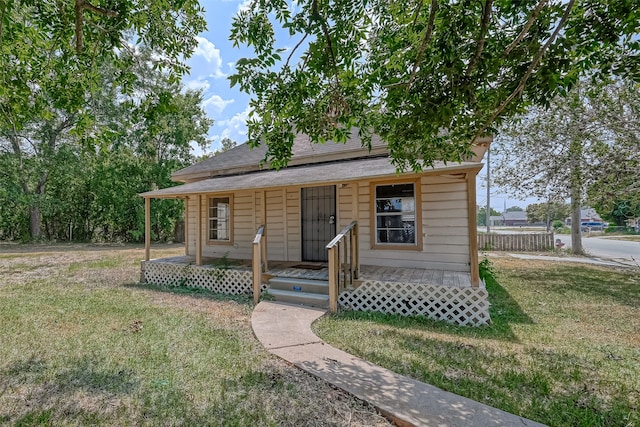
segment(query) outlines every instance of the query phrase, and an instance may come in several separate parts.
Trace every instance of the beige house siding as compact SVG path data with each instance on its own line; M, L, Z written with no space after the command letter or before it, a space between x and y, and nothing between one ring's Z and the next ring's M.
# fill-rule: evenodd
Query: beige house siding
M267 255L269 260L286 260L285 255L285 226L284 215L286 208L284 204L283 189L271 190L266 191L266 217Z
M337 186L337 213L336 211L337 221L336 233L338 233L355 219L354 214L354 192L358 187L358 182Z
M422 245L420 250L372 249L372 235L371 218L372 214L371 185L377 181L365 180L336 184L336 199L337 233L354 219L358 220L360 239L360 264L396 267L407 267L468 272L470 259L469 244L467 185L464 173L448 175L427 175L420 177L400 178L384 182L416 182L416 188L421 191L420 208L422 227ZM226 255L233 259L250 259L252 242L258 227L266 221L268 260L301 261L301 218L300 205L301 187L295 186L274 189L237 192L233 195L233 244L204 244L202 248L204 257L220 257ZM189 255L195 254L197 197L190 197L188 201L187 239ZM201 208L202 232L206 242L208 224L207 215L208 195L204 195Z
M421 197L422 247L420 251L371 249L372 238L371 215L372 208L371 181L362 181L358 183L358 207L360 230L361 263L371 265L436 269L444 269L452 271L469 271L468 216L468 206L466 198L466 178L462 175L424 176L420 178ZM412 179L399 179L395 182L410 182Z
M232 210L233 214L233 251L228 247L225 249L229 250L229 257L245 259L250 259L252 255L252 248L251 243L255 235L256 231L254 224L254 197L252 191L234 193L234 197Z
M286 189L286 214L285 218L286 222L287 237L287 246L286 259L290 261L300 261L302 252L301 245L301 210L300 205L301 189L297 187L290 187Z
M198 196L190 196L184 201L187 206L185 210L185 215L188 215L185 222L186 224L186 247L185 251L187 255L195 255L196 235L196 220L197 204Z

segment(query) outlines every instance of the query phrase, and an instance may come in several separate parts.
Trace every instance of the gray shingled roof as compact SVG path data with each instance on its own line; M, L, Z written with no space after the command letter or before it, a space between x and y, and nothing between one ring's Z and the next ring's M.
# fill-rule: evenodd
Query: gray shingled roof
M374 178L396 176L396 168L389 157L359 159L286 168L277 171L273 170L266 170L231 176L221 176L197 181L169 188L142 193L142 197L176 197L204 193L229 192L250 189L264 189L292 185L318 185L326 183L340 183L367 178ZM457 163L450 163L446 165L442 162L436 162L433 169L426 169L425 174L432 170L436 171L448 170L452 172L472 168L480 168L481 164L473 162Z
M260 162L264 159L267 149L265 144L251 150L247 144L241 144L226 152L217 155L181 170L175 172L172 177L176 181L188 181L210 177L233 174L260 169ZM293 155L288 165L292 166L317 162L326 160L327 156L335 155L343 159L359 157L370 155L369 149L362 147L361 140L355 132L345 144L329 142L322 144L313 144L307 135L299 134L294 138ZM374 153L379 153L386 149L386 143L376 136L372 136L372 149Z
M510 211L508 212L504 212L502 216L505 220L527 220L527 216L526 211Z

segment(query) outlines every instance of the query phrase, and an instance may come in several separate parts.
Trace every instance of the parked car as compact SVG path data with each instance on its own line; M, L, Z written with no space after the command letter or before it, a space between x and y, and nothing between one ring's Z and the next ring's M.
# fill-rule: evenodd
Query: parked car
M583 232L596 231L603 231L606 225L602 222L582 222L581 224L581 228Z

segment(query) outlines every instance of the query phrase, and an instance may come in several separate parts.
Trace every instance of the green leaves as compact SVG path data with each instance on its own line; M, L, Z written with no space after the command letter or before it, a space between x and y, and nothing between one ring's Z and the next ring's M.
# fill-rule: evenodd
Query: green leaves
M254 0L233 21L231 38L237 46L246 45L254 48L255 56L241 60L230 82L253 96L254 114L261 119L249 123L250 144L268 144L267 158L285 166L290 150L288 132L305 132L315 142L338 140L353 126L366 137L377 132L387 141L399 169L419 169L439 160L459 161L469 155L469 146L475 138L494 131L504 120L522 112L529 105L547 106L550 99L569 90L581 76L616 74L638 79L638 27L640 12L630 1L588 0L576 2L524 0L484 2L418 2L414 4L392 0L356 1L337 0L329 1L308 0L297 3L295 9L283 1ZM304 42L289 51L285 62L274 55L281 46L274 37L276 25ZM281 42L290 47L291 40Z
M115 53L130 49L129 39L133 37L137 43L147 45L162 60L155 63L159 68L167 71L175 81L187 70L182 62L196 47L196 35L205 29L203 11L196 0L173 1L167 0L140 1L130 0L108 5L115 9L105 9L118 15L105 14L84 8L80 27L75 15L74 0L33 2L25 0L0 4L0 15L2 19L0 53L0 88L0 130L20 130L26 123L50 117L52 108L73 113L84 110L89 97L101 88L103 82L99 69L107 63L113 64L115 74L126 78L126 70L132 65L122 56ZM78 51L76 43L79 34L82 38L82 49Z
M212 122L202 109L202 92L184 91L182 86L172 82L168 74L154 65L154 54L144 47L138 53L120 52L119 60L129 65L124 80L134 95L122 94L122 79L115 72L116 64L106 61L99 69L100 87L92 91L81 109L71 113L65 109L50 108L38 116L31 116L19 133L5 128L0 135L0 168L5 168L0 175L0 187L12 190L0 193L0 206L12 206L9 212L0 207L0 238L29 238L29 215L42 219L44 238L61 240L72 239L137 240L144 235L144 201L137 194L157 188L175 185L170 178L172 172L193 162L192 145L208 146L207 132ZM152 222L154 239L172 238L174 222L182 216L182 202L173 200L154 201ZM43 93L40 99L47 100L55 94ZM35 206L40 212L32 213Z
M533 109L518 121L505 126L492 149L498 161L493 173L496 183L519 197L535 197L552 202L539 205L530 205L527 211L530 220L540 221L551 210L551 219L561 219L570 215L563 209L564 203L552 203L577 196L576 205L587 204L597 208L601 214L614 212L616 204L624 202L631 206L640 206L640 192L638 188L640 176L640 89L636 83L628 80L616 80L606 83L595 83L587 80L579 82L563 97L555 97L547 110Z

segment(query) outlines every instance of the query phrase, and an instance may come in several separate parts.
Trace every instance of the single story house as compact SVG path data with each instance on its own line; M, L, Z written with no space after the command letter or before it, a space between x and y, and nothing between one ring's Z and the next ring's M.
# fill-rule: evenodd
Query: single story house
M339 309L370 310L409 315L423 315L463 325L480 325L490 322L486 288L479 276L476 225L476 177L482 166L481 160L490 142L487 137L474 145L475 156L461 163L439 162L421 172L398 173L391 161L385 142L374 137L369 151L355 135L346 143L312 144L305 135L298 135L294 141L292 158L287 167L276 172L263 163L266 147L251 149L244 144L176 172L172 178L183 185L143 193L146 209L145 260L142 264L143 281L164 285L201 286L216 292L253 294L256 301L264 291L278 300L324 306L333 311ZM185 204L185 255L177 258L150 259L150 202L151 198L181 198Z
M588 222L595 222L602 223L603 221L599 214L593 208L587 207L583 207L580 214L581 218L581 223ZM570 216L564 219L566 225L570 226L572 220Z
M489 219L490 221L489 225L492 226L503 226L504 224L504 217L501 215L490 215Z
M503 224L506 226L525 226L530 225L527 219L527 215L525 211L509 211L502 214L503 220Z

